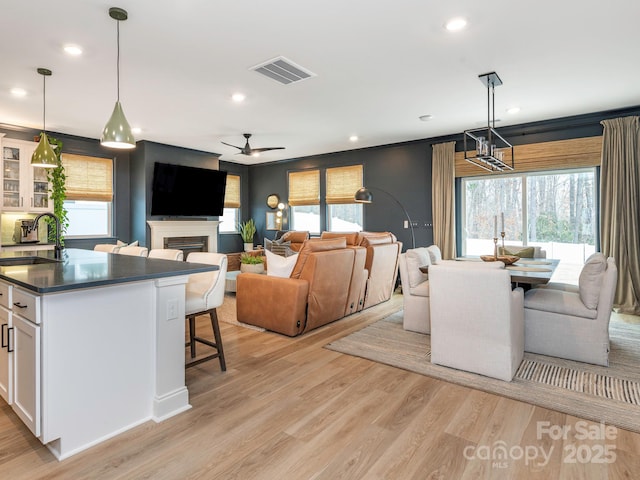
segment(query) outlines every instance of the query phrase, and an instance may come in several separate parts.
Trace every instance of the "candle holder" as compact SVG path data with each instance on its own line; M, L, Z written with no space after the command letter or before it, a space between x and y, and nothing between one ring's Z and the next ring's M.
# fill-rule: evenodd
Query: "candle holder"
M494 244L494 258L496 262L498 259L498 249L497 245L498 243L498 238L496 237L493 238Z
M502 247L502 254L505 255L505 247L504 243L505 233L504 231L501 231Z

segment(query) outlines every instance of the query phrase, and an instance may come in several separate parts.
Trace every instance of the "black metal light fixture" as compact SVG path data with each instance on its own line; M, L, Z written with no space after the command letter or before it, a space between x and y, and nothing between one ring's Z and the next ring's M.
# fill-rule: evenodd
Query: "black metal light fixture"
M50 144L46 132L46 77L52 75L52 71L45 68L38 68L37 72L43 76L43 128L39 142L33 154L30 162L32 166L37 167L53 168L57 167L58 161L57 156Z
M111 116L104 128L100 142L103 146L120 149L130 149L135 148L135 140L130 126L124 114L120 101L120 41L119 26L121 21L127 20L128 14L123 8L113 7L109 9L109 16L117 21L117 100Z
M487 127L469 130L464 131L464 144L465 160L487 171L492 172L510 170L514 170L514 155L513 146L498 133L495 129L495 87L503 84L496 72L487 73L479 75L479 79L487 88ZM510 165L505 162L505 152L510 150L511 156L511 163ZM475 145L475 151L469 151L467 147L468 138L472 140L472 144Z
M407 218L411 233L412 248L415 248L415 240L413 223L407 211L403 205L389 192L384 190L377 187L362 187L354 194L354 199L356 203L366 203L370 204L373 200L373 196L370 190L375 190L385 194L391 198L402 210Z

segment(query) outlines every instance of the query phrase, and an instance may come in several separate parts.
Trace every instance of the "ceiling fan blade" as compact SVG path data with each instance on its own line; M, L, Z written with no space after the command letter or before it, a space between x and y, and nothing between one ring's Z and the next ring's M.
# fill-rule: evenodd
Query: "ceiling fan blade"
M268 147L264 148L256 148L252 149L252 152L263 152L273 150L285 149L285 147Z
M221 141L222 144L236 148L242 151L243 149L244 148L240 147L227 143L223 141Z

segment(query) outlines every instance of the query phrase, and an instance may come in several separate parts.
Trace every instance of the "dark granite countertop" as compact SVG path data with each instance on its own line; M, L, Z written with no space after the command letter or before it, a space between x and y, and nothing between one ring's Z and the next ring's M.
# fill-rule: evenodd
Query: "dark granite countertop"
M151 259L79 249L65 249L62 253L62 259L56 262L19 265L0 266L0 279L13 283L38 293L48 293L167 277L217 270L217 266L158 259ZM0 252L0 264L8 259L19 258L54 260L54 252L46 250L31 250L26 249L20 251L12 250Z

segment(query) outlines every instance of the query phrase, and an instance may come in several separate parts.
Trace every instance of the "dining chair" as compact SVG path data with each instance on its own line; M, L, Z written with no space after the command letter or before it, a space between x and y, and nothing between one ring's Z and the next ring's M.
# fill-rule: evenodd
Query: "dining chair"
M132 246L123 246L115 253L119 253L117 254L132 256L147 257L148 251L148 247Z
M109 253L117 253L120 249L121 247L115 244L96 244L93 250L95 251L99 251Z
M178 261L183 261L184 255L182 250L176 249L151 249L148 254L148 258L155 258L171 260Z
M206 252L192 252L187 257L186 262L216 265L220 268L216 271L198 273L190 275L186 287L185 315L189 323L189 342L191 359L195 359L185 364L187 368L215 358L219 359L221 370L226 372L226 364L216 308L224 304L225 282L227 267L227 258L225 254ZM215 342L196 335L196 316L209 314ZM215 349L215 353L196 359L196 342L204 344Z

